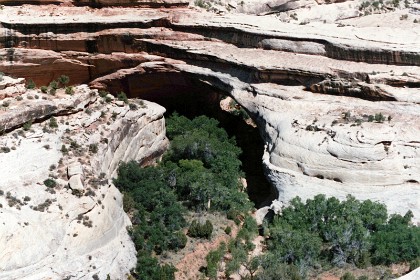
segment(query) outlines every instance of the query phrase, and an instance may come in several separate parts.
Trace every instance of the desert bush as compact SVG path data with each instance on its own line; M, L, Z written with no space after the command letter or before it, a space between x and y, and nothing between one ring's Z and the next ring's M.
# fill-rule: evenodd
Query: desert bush
M69 77L65 75L61 75L58 79L58 82L63 86L61 87L65 87L70 81Z
M207 266L206 269L206 275L211 279L217 279L217 270L218 272L220 262L225 253L226 249L226 247L225 243L221 243L221 245L215 250L209 252L206 257Z
M376 122L383 123L381 122L385 121L386 118L384 117L382 113L378 113L374 115L376 116L374 117Z
M64 154L68 154L68 150L66 146L63 144L61 148L61 152Z
M0 152L4 153L8 153L12 150L8 147L6 146L2 146L4 147L1 147Z
M121 93L117 94L117 99L121 101L122 101L127 104L129 103L128 99L125 93L123 92L119 92Z
M203 238L210 239L213 230L213 226L212 223L208 220L203 224L196 220L193 220L191 223L187 234L191 237Z
M96 143L92 143L94 144L90 144L89 147L89 151L93 153L97 153L98 151L98 144Z
M55 180L50 178L49 178L45 180L44 181L44 185L49 188L53 188L56 187L57 184Z
M54 128L58 128L58 124L56 119L55 117L51 117L49 123L49 127Z
M69 95L73 95L74 94L74 90L73 87L69 86L65 88L65 93Z
M340 280L356 280L356 278L352 273L348 272L346 272L341 278L340 276Z
M59 88L57 81L54 80L50 82L48 87L51 89L54 89L55 90Z
M30 130L30 129L32 125L32 121L29 121L23 124L23 130L27 131Z
M35 82L31 79L29 79L26 84L26 88L29 89L35 89L36 87L36 86Z
M169 249L172 250L177 250L181 249L185 247L187 243L187 238L183 232L177 231L179 232L175 232L171 237L169 241Z

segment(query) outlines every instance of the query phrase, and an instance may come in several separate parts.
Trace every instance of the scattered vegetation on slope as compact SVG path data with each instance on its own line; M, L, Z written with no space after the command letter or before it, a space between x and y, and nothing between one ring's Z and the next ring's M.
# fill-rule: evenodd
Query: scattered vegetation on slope
M245 268L250 267L248 275L250 279L305 279L309 275L336 267L354 266L362 268L373 265L388 265L392 263L411 262L413 270L420 255L420 228L411 224L412 214L409 210L404 216L392 214L389 218L385 205L368 200L361 202L350 196L343 202L335 198L327 198L323 195L318 195L313 199L307 200L305 204L298 197L292 200L289 207L284 208L281 214L274 217L273 221L264 227L266 251L260 256L251 258L247 256L242 258L240 262ZM235 255L235 250L228 249L228 253ZM226 271L226 276L230 274L228 263Z

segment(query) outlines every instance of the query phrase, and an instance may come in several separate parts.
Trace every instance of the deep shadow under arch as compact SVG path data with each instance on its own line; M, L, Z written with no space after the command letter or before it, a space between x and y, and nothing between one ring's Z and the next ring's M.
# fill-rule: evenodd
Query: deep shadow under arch
M235 136L238 145L243 151L240 158L242 162L242 168L245 173L248 186L248 195L257 208L268 205L276 198L275 192L266 179L262 166L263 144L262 138L260 137L258 128L249 125L239 116L235 116L225 111L220 108L220 100L228 95L228 93L222 92L207 83L193 77L188 76L178 72L157 72L153 73L143 73L140 75L130 75L118 80L107 81L107 87L110 92L115 93L122 91L126 93L129 98L138 98L157 103L166 108L166 116L171 115L174 111L189 118L193 118L197 116L204 115L217 119L222 127L228 132L229 136Z

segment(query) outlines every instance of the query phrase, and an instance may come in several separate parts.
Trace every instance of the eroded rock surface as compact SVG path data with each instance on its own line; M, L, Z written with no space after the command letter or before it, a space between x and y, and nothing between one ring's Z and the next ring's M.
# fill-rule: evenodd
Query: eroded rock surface
M122 107L117 106L114 101L107 103L95 91L80 85L72 96L64 94L60 88L55 97L32 89L20 95L18 99L3 99L11 104L0 112L0 124L9 132L1 137L0 172L0 226L0 279L63 279L67 277L78 279L91 279L95 275L104 280L108 275L113 279L124 277L136 264L136 252L125 228L131 224L122 207L122 196L110 181L115 172L119 161L137 160L146 163L159 157L167 145L163 118L164 108L146 101L133 110L126 104ZM51 110L32 110L41 107L42 103L48 103ZM26 130L19 128L30 121L35 122ZM51 119L54 115L58 128L51 124ZM53 180L56 185L47 184L46 179ZM98 116L92 121L93 112L99 112Z

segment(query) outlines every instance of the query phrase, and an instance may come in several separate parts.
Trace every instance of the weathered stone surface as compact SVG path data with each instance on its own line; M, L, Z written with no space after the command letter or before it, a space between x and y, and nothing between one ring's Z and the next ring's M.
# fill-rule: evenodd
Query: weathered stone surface
M0 279L62 279L70 276L82 279L91 279L96 274L101 279L105 279L109 275L113 280L122 277L136 265L135 250L126 229L131 223L122 208L122 198L120 193L108 180L121 160L153 161L167 147L163 116L164 108L145 101L147 107L132 111L124 111L112 104L101 104L95 93L82 86L75 88L74 96L65 96L58 92L56 97L48 101L57 108L67 107L84 96L88 96L82 108L86 106L92 110L100 111L102 107L120 112L114 125L107 125L107 119L98 119L87 127L81 126L91 116L84 111L73 109L57 110L49 113L37 111L36 117L41 122L32 124L31 130L19 135L14 130L0 137L0 145L11 148L10 152L0 154L0 188L4 193L0 198L0 222L2 226L0 233ZM47 100L27 99L24 93L22 101L14 101L7 110L13 110L15 116L23 116L19 118L13 118L15 128L27 121L31 115L17 113ZM65 112L67 115L56 115L58 128L42 132L44 126L49 128L49 121L44 117ZM56 176L57 185L54 189L46 188L43 182L50 176ZM76 140L80 148L72 148L66 155L61 152L63 145L70 149L69 138ZM83 153L79 151L94 143L99 145L98 153ZM15 205L9 205L8 193L22 202ZM117 129L121 123L126 123L127 128L123 130ZM124 148L117 148L116 141L124 142ZM67 184L80 195L76 196L67 188ZM3 115L11 112L1 110L0 119L4 120ZM144 145L140 148L129 144L137 145L140 140ZM109 139L109 144L99 142L104 138ZM101 172L107 173L98 182ZM114 163L112 170L108 167L110 162ZM130 124L133 120L135 124L130 130ZM24 201L25 196L30 197L29 201ZM125 148L127 154L122 153Z
M72 190L83 191L85 189L82 180L82 176L79 174L71 176L68 183L70 189L71 188Z
M67 168L67 174L70 179L73 175L83 175L83 168L80 162L76 162L69 164L69 166Z

